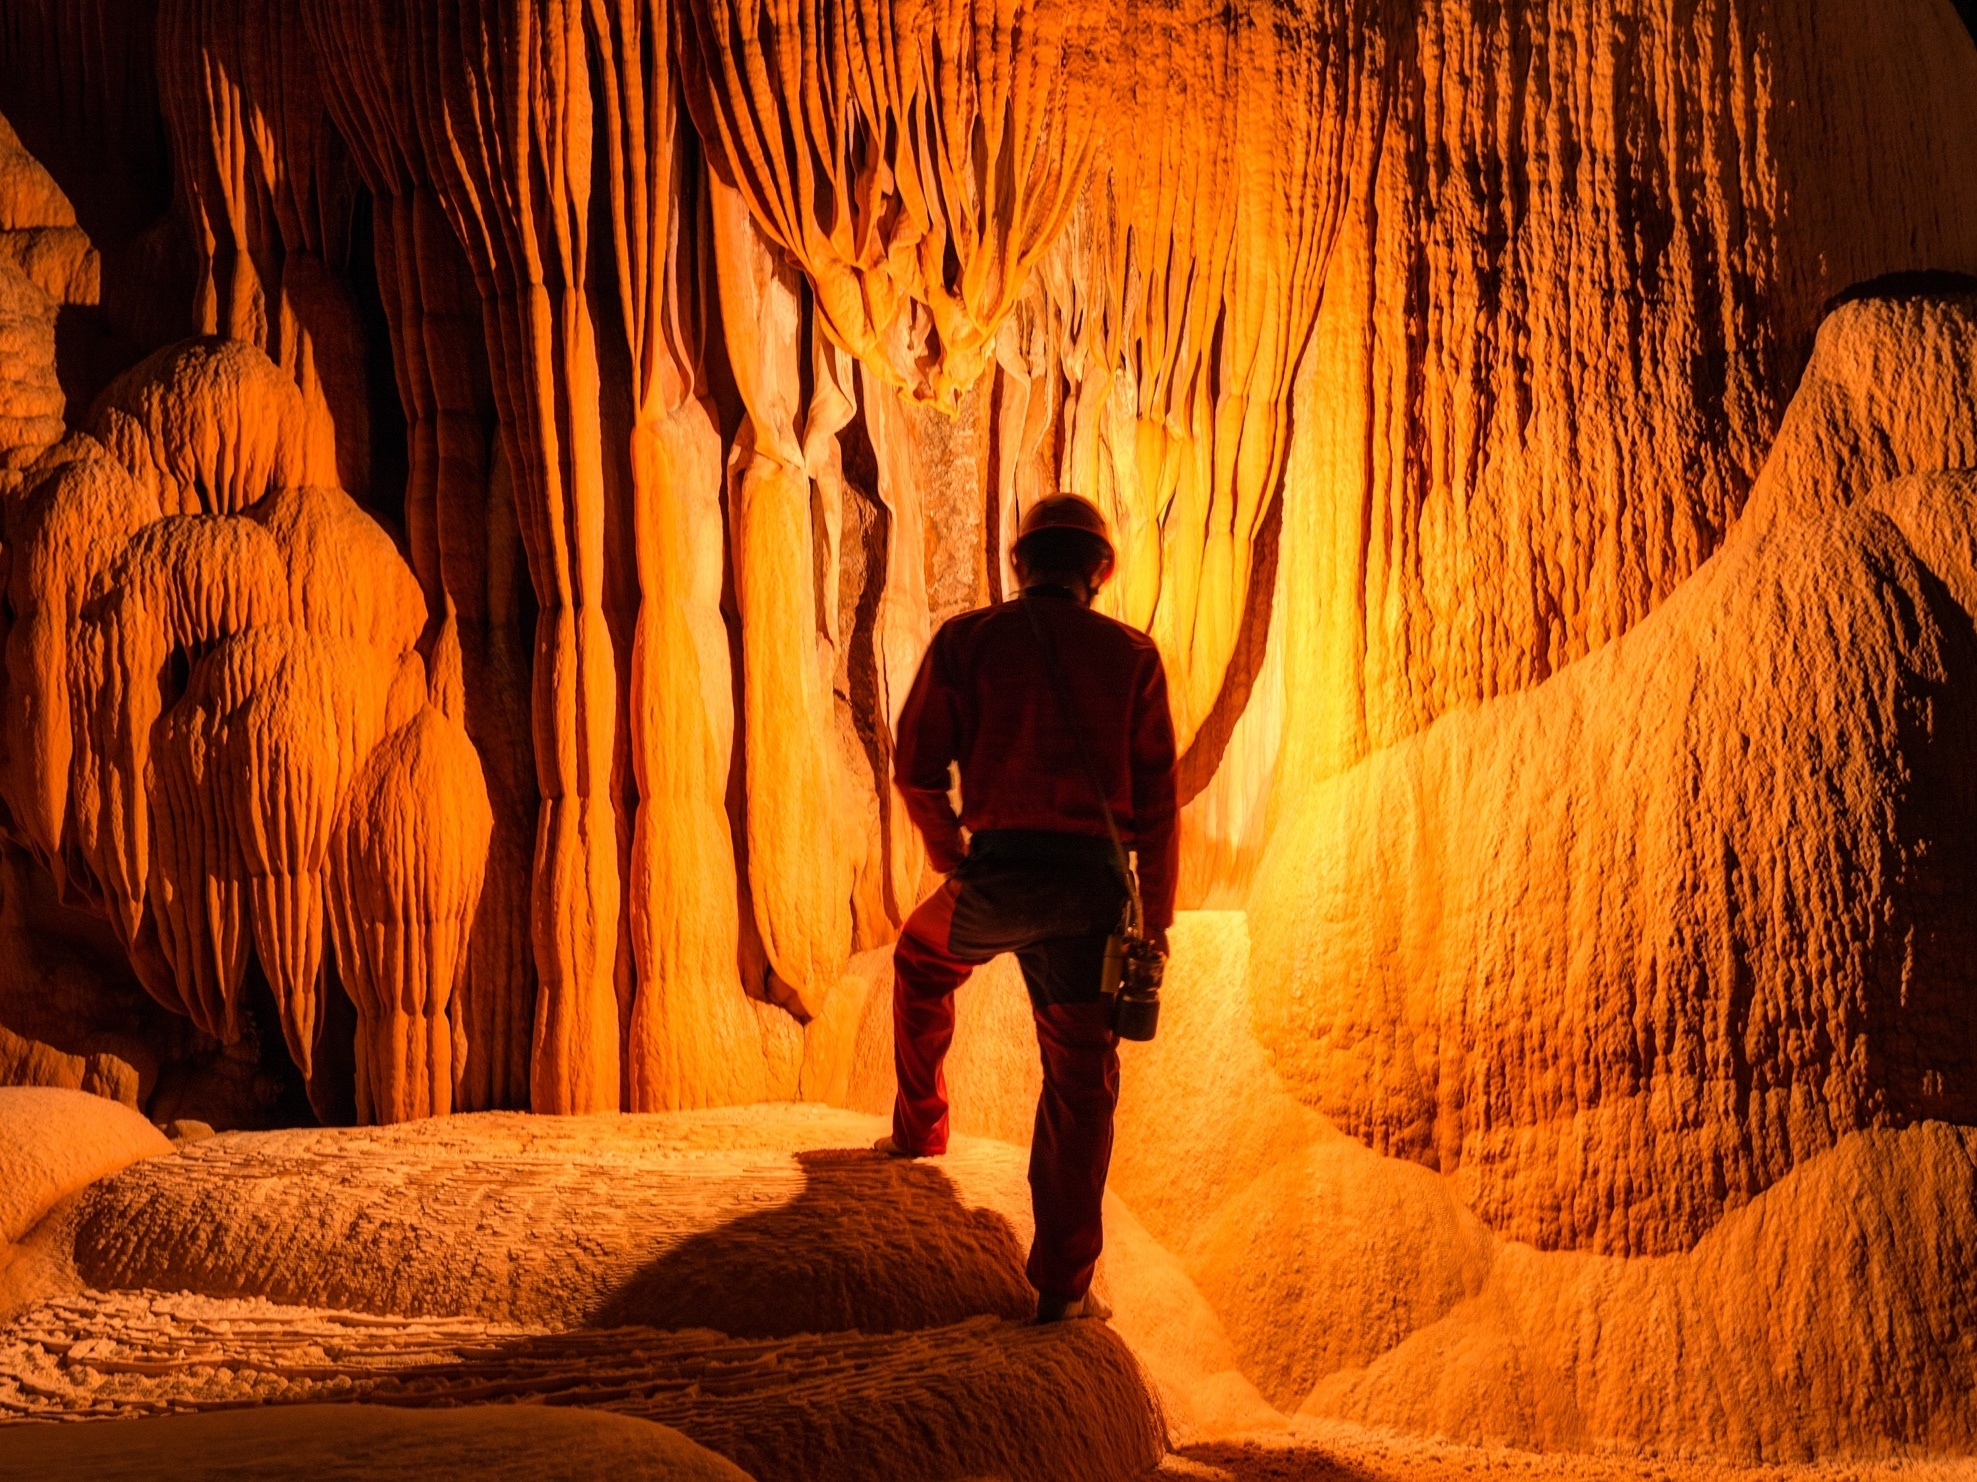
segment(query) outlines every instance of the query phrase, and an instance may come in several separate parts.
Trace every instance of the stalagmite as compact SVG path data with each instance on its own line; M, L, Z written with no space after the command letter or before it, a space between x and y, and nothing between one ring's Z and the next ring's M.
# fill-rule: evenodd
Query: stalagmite
M410 652L424 632L428 612L416 580L386 532L340 488L285 488L265 498L251 515L268 530L288 567L292 611L297 625L324 638L372 650L390 662Z
M242 984L251 943L246 874L239 841L225 810L226 793L241 780L228 724L253 690L271 679L264 638L273 630L258 628L248 637L225 640L192 670L183 696L163 714L154 730L144 775L152 848L144 889L157 918L160 949L175 974L177 1000L200 1029L227 1044L242 1037Z
M76 806L78 844L104 891L112 920L129 943L140 935L151 855L150 809L146 799L154 725L178 695L166 691L171 663L225 637L264 623L288 620L288 578L277 547L259 526L241 517L180 514L147 525L133 536L104 579L104 591L86 606L72 685L86 743L78 747Z
M330 839L328 897L339 972L358 1011L357 1092L361 1120L390 1122L448 1113L453 1105L454 1084L472 1050L449 1013L480 886L492 823L477 756L456 722L428 704L382 741L353 781Z
M90 417L90 431L154 494L164 513L229 515L245 511L272 490L318 482L306 451L304 403L294 384L253 346L227 339L203 339L163 349L117 379L100 397Z
M21 716L12 733L5 792L11 814L42 862L63 880L68 867L64 846L72 826L70 784L78 716L72 703L70 671L82 608L133 534L159 517L157 502L119 464L96 451L87 451L48 474L15 510L5 532L9 554L7 601L11 614L6 643L7 695Z

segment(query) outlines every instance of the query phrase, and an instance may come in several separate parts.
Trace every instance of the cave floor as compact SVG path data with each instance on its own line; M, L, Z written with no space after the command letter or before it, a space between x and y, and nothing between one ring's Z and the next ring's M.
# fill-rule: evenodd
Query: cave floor
M1206 1305L1121 1206L1100 1284L1118 1310L1114 1323L1034 1327L1021 1262L1030 1237L1024 1152L996 1141L964 1138L938 1163L894 1163L868 1151L881 1120L823 1108L779 1106L657 1116L545 1119L494 1113L385 1128L222 1135L128 1167L61 1206L32 1237L46 1285L0 1324L0 1422L138 1419L360 1401L405 1413L489 1404L656 1420L735 1462L756 1478L1188 1478L1298 1482L1470 1479L1925 1478L1971 1476L1971 1469L1925 1463L1747 1469L1458 1447L1309 1421L1264 1432L1224 1406L1221 1425L1179 1426L1181 1449L1164 1460L1160 1415L1201 1417L1189 1387L1228 1392L1227 1341ZM0 1476L37 1475L102 1465L108 1439L143 1426L14 1427L0 1450Z
M1246 1438L1185 1446L1160 1464L1153 1476L1197 1482L1971 1482L1977 1467L1966 1461L1903 1460L1880 1462L1753 1466L1571 1454L1540 1455L1516 1449L1476 1447L1383 1433L1345 1424L1300 1422L1288 1435Z

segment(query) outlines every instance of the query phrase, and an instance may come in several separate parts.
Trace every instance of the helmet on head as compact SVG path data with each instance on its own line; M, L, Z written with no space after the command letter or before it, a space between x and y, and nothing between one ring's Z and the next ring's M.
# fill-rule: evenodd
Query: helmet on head
M1030 562L1052 547L1062 550L1065 545L1088 548L1108 572L1116 559L1104 516L1091 502L1075 494L1061 493L1041 499L1027 511L1022 521L1019 536L1012 549L1012 553Z

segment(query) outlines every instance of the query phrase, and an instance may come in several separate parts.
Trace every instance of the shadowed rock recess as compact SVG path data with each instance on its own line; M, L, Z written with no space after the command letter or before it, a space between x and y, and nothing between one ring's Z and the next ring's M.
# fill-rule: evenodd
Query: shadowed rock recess
M7 1429L0 1467L139 1475L174 1458L373 1457L436 1474L522 1475L571 1453L678 1478L1026 1478L1552 1474L1499 1446L1711 1465L1961 1465L1977 1445L1977 46L1958 0L8 0L0 38L0 1422L88 1417L120 1425ZM939 623L1012 591L1009 549L1024 510L1065 488L1106 511L1120 564L1099 605L1160 645L1182 751L1182 900L1161 1039L1128 1051L1102 1279L1115 1323L1028 1327L1024 1155L1039 1075L1014 965L993 963L964 992L952 1076L960 1146L942 1165L888 1165L864 1153L891 1099L889 943L934 876L888 781L897 709ZM476 1432L446 1407L511 1402Z

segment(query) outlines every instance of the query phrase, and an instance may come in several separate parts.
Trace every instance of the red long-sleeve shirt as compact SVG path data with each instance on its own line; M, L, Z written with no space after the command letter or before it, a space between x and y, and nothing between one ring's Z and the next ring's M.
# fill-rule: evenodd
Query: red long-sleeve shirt
M1103 813L1021 599L955 616L936 633L900 715L894 760L894 781L938 871L955 869L965 854L961 831L1016 829L1107 836ZM1175 745L1162 661L1148 636L1047 589L1030 599L1061 664L1082 731L1124 843L1135 850L1148 929L1164 930L1172 921L1178 860ZM950 763L960 765L962 810L958 819L949 801Z

